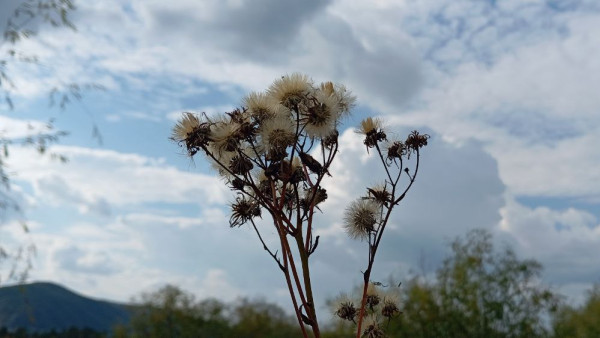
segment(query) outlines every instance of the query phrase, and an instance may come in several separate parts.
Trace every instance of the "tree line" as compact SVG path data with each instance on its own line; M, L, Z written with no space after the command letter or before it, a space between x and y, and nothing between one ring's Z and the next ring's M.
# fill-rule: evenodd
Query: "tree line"
M385 331L389 337L600 337L600 284L587 291L585 303L576 307L568 304L566 297L541 282L542 266L539 262L529 259L522 259L508 246L499 250L494 247L491 234L483 230L473 230L463 237L455 239L450 245L450 252L433 277L416 276L402 283L399 288L401 313L385 323ZM261 300L252 301L244 299L228 304L214 299L195 301L193 295L174 286L167 286L154 293L142 294L138 302L141 306L136 311L129 325L115 328L114 337L296 337L301 335L294 318L278 306ZM321 331L323 337L350 337L355 333L352 323L335 320ZM387 283L384 287L397 288L398 284ZM332 316L334 300L330 300Z

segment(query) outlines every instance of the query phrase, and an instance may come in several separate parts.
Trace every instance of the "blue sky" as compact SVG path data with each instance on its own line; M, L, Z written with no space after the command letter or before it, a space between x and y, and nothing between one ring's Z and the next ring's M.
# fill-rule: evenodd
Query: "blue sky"
M361 118L372 115L383 117L391 134L402 135L416 128L433 136L423 157L422 171L414 189L394 217L375 268L374 279L405 278L419 271L431 274L446 253L448 241L475 227L491 230L499 244L508 242L521 256L539 260L545 267L544 280L575 300L600 277L600 152L597 146L600 133L600 7L596 1L456 1L280 1L107 0L100 2L80 2L73 18L77 31L42 28L36 38L18 45L23 50L40 56L41 66L14 65L10 70L17 85L12 93L16 109L0 108L0 131L10 138L26 132L26 123L42 123L55 116L57 128L71 132L51 149L70 158L66 165L34 154L29 150L14 148L7 162L14 175L12 193L21 200L32 233L26 237L16 226L19 216L12 215L0 228L3 243L34 242L38 251L30 279L56 281L88 295L121 301L171 282L204 297L212 296L230 300L238 296L263 296L286 306L289 301L283 278L250 230L228 228L227 204L233 197L200 157L191 162L168 137L181 111L221 113L240 104L242 96L252 90L264 90L277 76L303 71L317 81L330 80L344 84L358 97L358 104L340 139L341 152L326 184L329 195L318 225L322 240L313 260L318 297L323 300L360 283L365 247L345 236L341 221L343 208L369 184L377 183L378 164L366 155L360 138L350 130ZM102 84L107 91L91 92L62 111L48 107L48 92L53 85L72 82ZM92 126L97 125L104 142L92 138Z

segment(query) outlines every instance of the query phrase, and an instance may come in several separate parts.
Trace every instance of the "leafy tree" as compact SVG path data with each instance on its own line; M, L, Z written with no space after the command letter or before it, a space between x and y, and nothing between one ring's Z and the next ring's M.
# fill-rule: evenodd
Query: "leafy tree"
M141 295L140 304L135 310L135 315L133 316L129 330L125 330L121 328L115 333L126 334L122 337L128 336L135 337L194 337L198 331L202 329L204 322L200 312L197 309L193 295L189 294L174 286L168 285L153 293L145 293Z
M404 313L397 328L397 332L416 337L543 337L549 334L543 318L556 310L560 298L539 282L542 269L541 264L533 260L519 260L511 248L507 247L498 253L494 250L490 232L482 230L475 230L468 233L465 239L458 238L451 245L452 255L444 260L442 267L438 270L435 283L426 283L414 278L408 285L403 309Z
M277 306L263 301L250 301L246 299L241 299L231 304L226 304L214 299L203 300L199 302L195 300L194 296L174 286L167 285L156 292L142 294L141 298L129 325L116 327L112 334L117 337L260 337L283 338L297 336L297 331L293 319Z
M554 319L554 329L555 337L579 337L583 338L592 337L600 337L600 284L595 284L592 289L588 291L585 303L580 308L575 308L568 306L562 307Z
M458 238L450 244L451 253L439 268L433 281L421 276L412 278L402 286L401 314L388 321L384 329L391 337L547 337L551 332L547 324L549 316L555 312L560 300L559 296L540 283L539 279L542 269L541 264L533 260L520 260L511 248L507 247L500 251L494 250L491 234L484 230L473 230L467 234L465 238ZM340 337L346 328L339 325L336 329L338 335L332 334L327 337Z
M231 311L231 319L233 323L229 337L252 338L252 337L281 338L294 337L298 336L298 332L297 327L292 317L288 316L281 308L276 305L261 301L250 301L246 299L240 299Z

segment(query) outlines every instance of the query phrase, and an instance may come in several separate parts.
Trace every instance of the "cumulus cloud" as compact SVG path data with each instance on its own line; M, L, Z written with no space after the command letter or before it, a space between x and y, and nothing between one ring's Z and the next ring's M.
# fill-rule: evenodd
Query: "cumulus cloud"
M98 253L91 253L87 254L81 249L76 246L71 246L55 252L55 256L54 258L62 269L75 272L95 275L100 274L104 275L111 274L115 271L114 262L111 262L107 254L102 252Z
M87 207L105 209L109 205L132 205L151 202L210 204L225 202L228 195L226 189L216 177L204 174L196 174L181 171L172 166L165 164L164 160L133 154L126 154L108 150L96 150L87 148L64 146L52 147L52 150L65 156L70 159L67 165L45 158L40 158L27 150L17 153L9 159L11 167L19 173L17 180L29 182L36 188L36 193L43 198L44 193L49 193L53 196L59 196L61 200L82 200ZM200 195L203 199L199 200Z
M506 206L502 210L502 221L500 229L504 232L511 234L518 244L517 248L525 255L535 257L543 263L546 268L548 278L556 283L563 284L589 283L599 280L600 274L596 257L600 256L600 219L588 212L574 208L568 208L561 210L553 210L546 207L540 207L530 208L522 205L508 197Z

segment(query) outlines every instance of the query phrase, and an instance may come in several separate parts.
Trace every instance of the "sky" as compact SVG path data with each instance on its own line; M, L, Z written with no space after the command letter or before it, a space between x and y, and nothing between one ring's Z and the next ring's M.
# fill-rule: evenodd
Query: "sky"
M329 195L316 224L322 241L312 258L315 293L322 302L359 284L366 264L366 244L348 238L343 229L343 210L370 185L383 181L383 172L353 129L365 116L381 116L390 135L403 135L414 129L431 135L414 188L397 209L386 232L374 270L373 280L402 280L420 273L431 275L449 252L448 242L474 228L489 229L499 248L510 244L521 258L532 258L544 264L542 280L577 303L594 282L600 282L600 148L600 4L594 0L505 0L501 1L433 0L376 1L210 0L109 0L79 2L71 18L78 30L52 29L40 24L38 35L17 47L40 58L39 65L14 64L8 69L16 85L10 92L15 108L0 107L0 134L12 139L28 134L28 125L42 127L52 117L58 129L70 132L49 150L68 158L67 164L35 153L32 149L13 146L7 163L13 185L9 194L22 203L23 213L6 214L0 227L1 243L7 247L30 242L38 248L29 280L55 281L87 296L122 301L171 282L201 298L214 297L229 301L241 296L262 297L288 308L290 303L282 274L249 228L229 229L228 204L235 198L200 156L191 161L178 146L167 139L183 111L219 114L237 107L247 92L265 90L277 77L299 71L317 82L329 80L343 84L359 98L352 116L342 126L339 155L325 184ZM49 106L48 95L52 87L75 82L101 84L106 90L85 91L82 101L73 100L64 110ZM0 2L0 20L5 20L15 1ZM24 218L32 232L24 234L18 224ZM276 235L264 224L268 241Z

